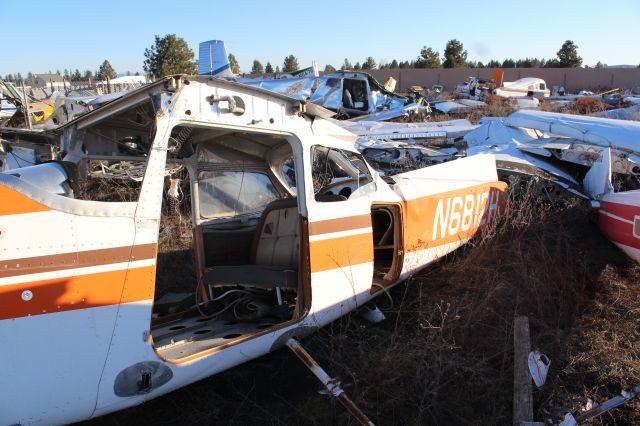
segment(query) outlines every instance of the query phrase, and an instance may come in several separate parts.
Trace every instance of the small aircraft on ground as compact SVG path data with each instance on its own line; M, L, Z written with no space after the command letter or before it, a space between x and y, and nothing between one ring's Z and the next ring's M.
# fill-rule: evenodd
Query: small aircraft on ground
M313 367L296 340L362 306L377 295L464 244L496 216L507 186L498 180L493 155L479 155L387 177L372 169L354 146L356 136L323 118L334 114L309 102L210 76L174 76L155 81L47 133L58 138L62 159L0 173L0 334L4 344L0 356L0 424L63 424L89 419L141 403L287 345ZM182 281L191 290L193 302L160 312L157 308L161 283ZM165 222L175 200L184 196L191 214L174 223ZM186 248L169 233L173 226L186 226ZM341 389L315 369L313 370L347 407ZM193 256L193 264L180 261L185 253ZM133 188L135 197L123 195Z

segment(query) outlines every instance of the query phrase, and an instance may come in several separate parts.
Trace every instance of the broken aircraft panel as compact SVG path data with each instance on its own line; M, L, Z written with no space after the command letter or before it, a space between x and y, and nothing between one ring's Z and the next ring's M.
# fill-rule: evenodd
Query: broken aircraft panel
M640 183L638 177L640 158L640 123L630 121L533 111L519 111L501 120L485 120L484 125L466 135L465 139L473 146L467 153L473 155L473 150L480 152L495 152L498 169L505 159L501 155L501 151L517 159L514 163L527 163L527 167L533 167L530 174L549 173L548 181L564 187L570 191L593 200L599 226L604 235L636 261L640 261ZM583 171L582 185L578 187L574 177L561 170L558 161L566 165L578 165Z
M350 120L335 122L340 126L357 135L356 146L371 163L380 171L388 175L433 165L452 160L464 155L464 149L460 145L461 138L468 132L476 127L465 119L442 122L400 123L366 122L354 122Z

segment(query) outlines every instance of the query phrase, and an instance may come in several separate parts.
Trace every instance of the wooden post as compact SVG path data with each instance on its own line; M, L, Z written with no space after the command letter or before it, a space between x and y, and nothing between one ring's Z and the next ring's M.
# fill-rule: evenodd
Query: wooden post
M528 367L528 358L530 351L530 343L529 322L527 316L521 316L514 319L514 383L513 424L518 425L522 422L528 422L533 420L533 416L532 381Z

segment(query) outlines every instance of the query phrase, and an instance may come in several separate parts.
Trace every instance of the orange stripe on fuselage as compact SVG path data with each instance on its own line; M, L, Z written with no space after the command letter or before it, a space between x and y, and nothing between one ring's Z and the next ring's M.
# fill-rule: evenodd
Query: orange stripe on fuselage
M364 228L371 227L371 214L365 214L365 215L341 217L342 218L331 219L313 222L309 223L309 235L312 236L330 233L347 231Z
M22 194L3 185L0 185L0 216L18 214L38 212L51 210L50 208L41 204Z
M405 228L404 243L406 252L417 251L431 248L469 238L474 235L483 224L494 219L504 201L503 194L508 186L502 182L493 182L406 201L404 206Z
M90 308L153 299L155 276L155 266L145 267L104 272L9 285L0 286L0 320ZM21 297L27 289L33 294L31 300L26 301Z
M508 186L502 182L492 182L406 201L403 205L405 251L410 252L433 248L472 237L484 223L493 219L504 202L503 194ZM311 272L319 272L373 262L373 232L359 234L310 242ZM365 226L367 215L339 218L310 224L310 233L318 234L358 229Z
M131 261L153 259L156 257L156 243L119 247L115 247L104 249L88 250L25 258L12 259L0 261L0 278L31 274L57 271L126 262Z
M373 251L372 232L310 242L310 248L311 270L312 273L342 268L373 261Z

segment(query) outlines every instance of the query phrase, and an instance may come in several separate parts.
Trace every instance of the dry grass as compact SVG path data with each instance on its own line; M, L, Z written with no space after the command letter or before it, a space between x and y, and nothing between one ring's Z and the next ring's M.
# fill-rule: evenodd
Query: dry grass
M588 98L579 98L574 101L572 108L569 109L572 114L577 114L584 115L603 111L607 109L607 106L601 101Z
M355 377L360 405L381 424L510 424L512 412L512 322L515 315L528 315L532 330L532 346L548 354L553 361L548 385L535 394L536 419L543 420L565 412L557 407L577 410L589 397L601 400L614 396L623 385L640 383L638 328L640 320L631 313L640 309L640 298L635 294L640 270L600 236L589 222L586 207L576 204L558 209L531 201L513 202L504 222L463 251L453 255L444 266L432 269L417 277L397 295L399 303L380 335L367 327L346 327L347 319L332 326L333 335L315 337L322 343L315 351L322 354L329 346L332 357L324 361L345 377ZM633 408L627 407L606 420L611 424L639 422Z
M557 103L544 99L543 98L540 102L539 110L543 111L579 115L586 115L591 113L604 111L608 109L606 104L599 100L587 98L579 98L574 101L564 104Z
M483 99L486 104L486 106L482 108L474 108L464 112L447 114L435 112L427 119L420 119L420 118L409 120L418 122L422 121L439 122L463 118L467 119L473 124L477 124L482 117L505 117L516 111L509 99L487 94Z
M392 307L384 295L377 301L386 310L387 321L372 326L353 314L339 320L302 342L329 373L341 377L348 393L377 424L510 424L512 412L512 322L515 315L528 315L531 325L532 348L538 348L553 360L546 387L534 393L536 420L544 420L567 409L576 410L590 398L602 401L618 393L624 384L640 384L640 298L638 290L640 268L601 236L589 219L587 207L575 203L560 207L537 203L528 196L511 200L502 221L448 259L390 291L395 303ZM318 394L319 384L288 350L281 350L143 405L96 420L94 424L127 424L138 422L149 424L354 424L341 406L327 396ZM640 424L637 402L602 418L600 424Z
M158 252L158 260L156 278L156 300L168 291L189 293L194 292L196 284L194 256L193 251L193 224L191 214L191 199L190 195L188 173L184 169L166 178L165 188L169 188L173 179L178 198L170 197L165 189L163 196L162 214L159 231Z

